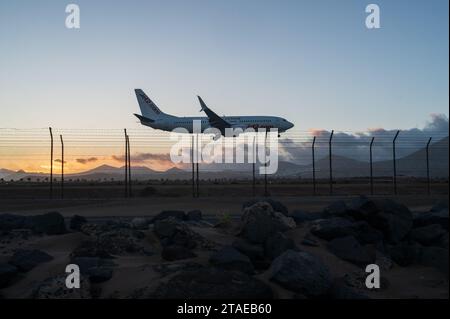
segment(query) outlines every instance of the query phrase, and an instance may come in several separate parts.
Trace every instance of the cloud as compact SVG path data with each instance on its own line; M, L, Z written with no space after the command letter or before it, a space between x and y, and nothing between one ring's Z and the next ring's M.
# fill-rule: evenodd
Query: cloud
M55 159L54 162L58 163L62 163L62 160L60 159ZM64 161L64 164L68 162L66 161Z
M138 164L149 167L156 170L166 170L175 167L181 168L184 165L174 163L171 159L169 153L135 153L131 155L131 159L132 165ZM125 160L124 154L119 155L112 155L111 158L116 161L124 164Z
M99 159L95 157L91 157L89 158L77 158L76 161L77 163L84 164L95 162Z
M392 143L397 130L393 129L376 128L370 129L366 132L357 132L353 133L343 132L335 132L332 139L332 149L334 155L343 156L362 161L367 161L369 157L369 144L374 137L373 152L373 159L376 161L390 159L392 158ZM443 114L431 114L430 119L422 129L416 128L401 130L396 141L396 151L399 158L412 153L426 146L427 141L431 137L433 142L443 139L449 135L449 121L447 116ZM309 131L309 136L295 139L283 138L280 141L280 155L282 160L287 160L302 164L309 164L311 161L311 150L313 137L316 136L315 153L317 159L328 156L329 149L328 149L331 132L323 129L313 129Z
M168 162L169 160L171 163L170 154L166 153L167 154L155 153L136 153L131 155L131 161L137 163L142 163L148 161ZM118 156L114 155L113 154L112 159L120 162L124 162L125 161L125 157L124 155L120 155Z
M424 128L423 131L428 132L447 132L447 136L448 135L449 129L449 121L448 117L444 114L439 114L433 113L429 116L431 116L431 121L427 122L427 123Z

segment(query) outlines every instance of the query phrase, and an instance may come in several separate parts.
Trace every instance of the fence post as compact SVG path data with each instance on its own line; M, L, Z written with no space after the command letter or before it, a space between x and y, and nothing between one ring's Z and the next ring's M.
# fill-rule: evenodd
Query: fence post
M332 130L330 135L329 142L329 174L330 191L330 195L334 194L333 193L333 180L332 161L332 140L334 132L334 130Z
M195 191L195 172L194 155L194 136L192 133L191 140L191 155L192 173L192 195L195 199L196 196Z
M256 194L256 192L255 170L256 160L256 146L255 141L256 143L256 139L257 138L253 137L253 146L252 144L253 150L253 155L252 172L252 192L254 198Z
M267 153L266 155L267 149L267 128L265 132L264 149L264 161L265 165L264 176L264 196L267 197L268 197L267 180Z
M61 147L61 199L65 198L64 197L64 144L62 135L60 135Z
M128 133L126 137L127 141L127 145L128 159L127 157L128 163L128 184L129 182L128 189L128 193L129 197L132 197L132 188L131 171L131 160L130 143L129 137Z
M426 148L426 164L427 182L427 192L429 196L431 194L430 179L429 162L429 148L432 138L433 137L430 137L427 143Z
M312 148L312 169L313 187L313 195L316 195L316 184L315 167L315 148L316 136L313 137Z
M128 145L127 134L127 130L125 129L124 128L125 146L125 198L129 197L128 196Z
M200 135L196 134L196 155L197 153L196 160L196 197L198 198L200 197L199 188L199 152L198 154L199 148L199 136Z
M373 178L373 159L372 150L375 137L372 137L370 144L370 187L371 195L374 195Z
M394 174L393 178L394 184L394 194L397 195L397 178L396 161L396 145L395 143L398 136L400 132L400 130L399 129L396 133L392 143L393 143L393 168Z
M49 130L51 142L51 156L50 175L50 199L54 198L53 197L53 138L52 129L53 128L49 127Z

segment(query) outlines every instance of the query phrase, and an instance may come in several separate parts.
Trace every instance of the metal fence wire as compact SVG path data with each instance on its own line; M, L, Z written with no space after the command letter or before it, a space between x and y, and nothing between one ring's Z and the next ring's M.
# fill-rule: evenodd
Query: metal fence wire
M13 191L33 186L36 193L52 198L63 198L70 194L70 189L87 185L100 188L108 185L122 189L123 198L145 193L143 185L156 184L187 184L186 192L195 197L200 197L200 184L221 185L247 185L250 195L256 196L258 184L264 190L263 195L268 196L279 187L279 195L283 194L280 185L291 185L291 190L284 193L295 194L296 186L300 194L321 195L345 194L356 191L373 195L380 191L397 195L401 188L403 194L417 192L431 194L448 186L448 131L437 131L427 132L418 130L378 131L361 132L324 130L314 132L294 130L282 134L278 141L278 171L272 175L259 174L262 164L255 163L233 164L211 164L202 161L201 148L212 138L201 135L191 134L187 148L192 162L183 164L172 164L169 153L175 142L169 133L146 128L132 129L67 129L49 128L27 129L0 128L0 197L16 196ZM225 146L237 150L236 139L225 138ZM354 190L343 190L343 185L356 185Z

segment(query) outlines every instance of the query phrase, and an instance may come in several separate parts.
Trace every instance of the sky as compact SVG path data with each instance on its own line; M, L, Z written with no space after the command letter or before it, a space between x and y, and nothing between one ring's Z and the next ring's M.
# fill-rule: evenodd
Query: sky
M142 88L164 112L176 115L198 115L199 107L196 95L201 95L207 104L220 115L271 115L285 117L295 124L295 131L327 130L356 131L426 128L433 114L441 114L448 119L449 93L448 0L405 0L387 1L352 0L258 1L254 0L124 1L26 1L0 1L0 128L19 128L104 129L141 128L133 114L139 112L133 88ZM81 13L81 29L67 29L65 8L68 3L78 3ZM381 29L367 29L365 8L371 2L380 6Z

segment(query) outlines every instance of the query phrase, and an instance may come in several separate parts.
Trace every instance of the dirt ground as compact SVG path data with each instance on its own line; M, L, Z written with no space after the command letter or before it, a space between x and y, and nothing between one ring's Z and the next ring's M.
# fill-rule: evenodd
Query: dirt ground
M263 196L266 190L263 180L257 180L254 190L251 181L211 181L201 180L199 184L200 197L240 197ZM188 198L192 197L192 184L190 180L166 181L134 182L132 186L132 197L137 198ZM75 200L111 199L124 198L125 190L123 183L119 182L112 183L104 182L88 182L84 183L65 183L64 188L64 198ZM267 185L267 191L270 196L277 197L293 197L330 196L330 186L327 180L317 181L315 194L312 182L299 182L276 180L269 179ZM16 182L14 183L0 183L0 200L15 199L29 199L44 200L50 198L50 192L49 183L40 183ZM370 184L367 180L353 179L349 180L337 180L333 183L332 194L336 196L351 196L363 194L371 194ZM397 185L397 195L427 195L428 188L426 183L422 181L399 179ZM393 182L389 179L375 180L373 194L377 196L390 196L394 194ZM434 181L430 184L430 193L436 195L448 195L448 180ZM53 198L61 199L61 186L59 182L55 182L53 186Z
M187 211L197 209L201 210L205 218L219 217L225 213L232 216L240 215L243 203L254 198L246 196L238 196L202 197L198 198L186 197L173 198L156 196L150 198L110 199L98 200L94 199L74 200L40 200L36 199L8 200L0 200L0 213L10 213L30 215L45 213L51 210L57 211L67 218L75 214L90 217L119 217L152 216L164 210L180 210ZM341 199L348 200L356 196L282 196L272 198L280 200L291 211L298 209L309 211L319 211L332 202ZM448 200L448 195L400 195L389 197L408 206L413 211L419 212L428 210L432 205L441 200Z

